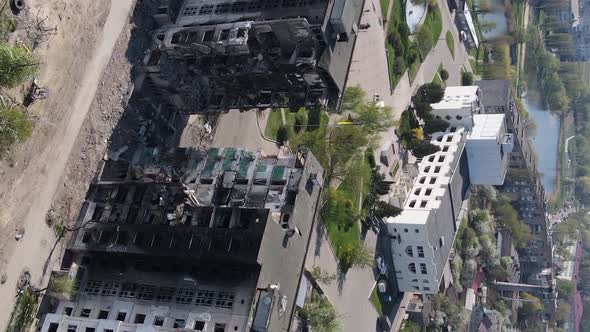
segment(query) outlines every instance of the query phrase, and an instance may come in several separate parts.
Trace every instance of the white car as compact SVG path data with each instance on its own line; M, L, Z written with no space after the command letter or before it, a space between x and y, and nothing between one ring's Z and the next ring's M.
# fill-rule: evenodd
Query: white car
M377 256L375 260L376 260L378 270L379 269L380 274L386 275L387 273L387 267L382 256Z

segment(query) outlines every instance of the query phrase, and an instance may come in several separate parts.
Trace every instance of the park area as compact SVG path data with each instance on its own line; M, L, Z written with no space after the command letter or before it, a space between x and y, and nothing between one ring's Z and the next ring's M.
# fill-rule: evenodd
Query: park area
M440 8L436 4L427 7L427 14L421 26L417 27L417 31L412 35L405 18L403 0L395 0L391 14L386 42L386 46L388 55L388 64L390 68L392 85L395 87L407 69L408 71L410 82L414 80L421 64L426 58L431 49L435 46L442 32L442 19Z

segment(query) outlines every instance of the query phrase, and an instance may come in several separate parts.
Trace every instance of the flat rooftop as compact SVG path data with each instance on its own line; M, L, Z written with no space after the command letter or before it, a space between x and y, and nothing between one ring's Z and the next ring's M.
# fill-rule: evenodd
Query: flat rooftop
M468 136L468 139L474 140L481 139L485 139L498 138L499 134L501 134L501 130L504 123L504 114L488 114L484 115L480 114L473 115L474 125L471 132Z
M445 88L443 99L439 103L431 104L432 110L443 109L453 109L466 107L470 106L473 102L477 101L478 96L477 94L479 87L477 86L460 86L458 87L449 87Z

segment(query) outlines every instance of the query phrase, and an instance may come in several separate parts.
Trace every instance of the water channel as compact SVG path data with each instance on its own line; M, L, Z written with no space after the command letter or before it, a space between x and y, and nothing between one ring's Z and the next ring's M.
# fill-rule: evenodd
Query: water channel
M558 148L560 129L560 117L556 114L545 109L540 102L535 101L538 98L524 97L523 102L531 118L535 123L537 128L534 134L529 138L538 157L537 166L538 170L541 174L543 184L546 192L550 193L554 192L556 188L557 172ZM488 3L490 11L486 13L479 13L478 18L479 22L492 22L496 25L493 29L486 31L482 31L484 39L493 39L507 34L507 22L504 11L504 5L503 0L488 0ZM475 0L476 5L479 1Z
M542 182L547 193L551 193L555 191L557 176L558 146L560 130L560 125L561 119L558 114L549 111L543 108L540 104L535 101L524 97L523 102L531 118L536 123L536 132L529 138L538 157L537 165L538 170L541 174Z

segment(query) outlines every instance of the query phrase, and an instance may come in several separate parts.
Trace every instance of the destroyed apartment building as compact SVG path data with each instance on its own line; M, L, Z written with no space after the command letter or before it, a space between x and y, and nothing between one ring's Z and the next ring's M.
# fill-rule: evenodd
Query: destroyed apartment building
M183 1L162 0L154 17L158 26L153 35L153 45L144 60L135 86L146 96L158 95L165 105L180 109L188 113L212 112L239 109L323 107L330 111L338 110L346 83L364 0L251 0L247 1L227 0L187 0Z
M126 150L117 160L107 160L99 171L89 190L78 220L79 230L74 233L63 260L62 270L78 281L77 294L69 299L61 299L42 315L42 332L71 331L175 331L182 330L215 332L236 331L289 331L297 306L302 307L306 288L300 287L304 260L310 239L323 179L323 170L312 154L299 153L276 157L234 148L201 150L186 148L161 151L150 147Z

